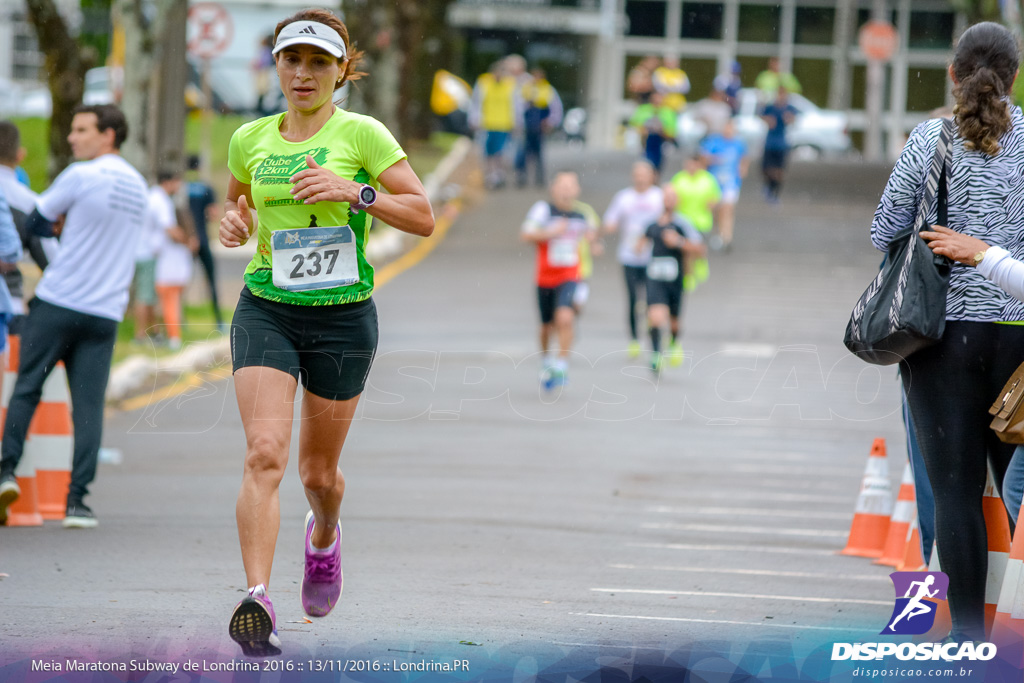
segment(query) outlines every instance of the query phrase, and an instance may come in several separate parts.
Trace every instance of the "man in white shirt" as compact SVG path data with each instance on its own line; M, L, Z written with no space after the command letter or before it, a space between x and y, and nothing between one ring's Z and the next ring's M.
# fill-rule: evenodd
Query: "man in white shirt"
M627 316L630 338L628 353L630 358L637 358L641 351L636 320L637 304L645 296L646 280L646 270L651 258L651 249L645 238L648 226L657 221L664 209L663 190L656 184L657 172L651 163L645 160L636 162L632 169L632 186L619 191L614 197L603 218L604 230L609 233L619 232L621 236L618 251L618 260L622 264L627 291Z
M26 224L31 233L46 237L53 236L53 224L64 217L60 250L45 272L36 290L22 336L19 373L8 407L0 452L0 518L5 517L6 508L21 495L13 474L22 454L28 427L40 399L44 381L59 360L65 364L74 412L74 454L64 527L96 527L97 521L91 510L82 502L95 475L102 434L104 398L118 325L127 306L137 241L145 223L148 190L144 179L118 152L128 133L123 112L113 105L80 106L76 111L68 139L77 162L66 168L40 197Z

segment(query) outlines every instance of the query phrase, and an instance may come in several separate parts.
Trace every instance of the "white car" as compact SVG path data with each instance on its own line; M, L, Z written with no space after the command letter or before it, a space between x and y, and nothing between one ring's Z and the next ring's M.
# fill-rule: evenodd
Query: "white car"
M794 93L789 95L789 102L798 112L796 119L786 132L794 157L804 159L815 159L825 155L843 155L850 152L852 146L848 132L849 120L845 112L822 109L802 96ZM759 99L759 91L753 88L743 88L739 94L739 110L735 118L737 133L746 143L752 154L759 155L763 149L768 124L757 114L762 105ZM696 149L707 130L704 122L696 119L687 109L680 114L677 123L677 140L684 150Z
M21 84L5 79L0 79L0 118L13 117L37 117L46 118L50 116L52 107L50 95L46 85L42 84Z

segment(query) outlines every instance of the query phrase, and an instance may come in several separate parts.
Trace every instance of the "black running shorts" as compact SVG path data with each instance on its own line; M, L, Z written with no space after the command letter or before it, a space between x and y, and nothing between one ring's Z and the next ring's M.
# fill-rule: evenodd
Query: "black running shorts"
M330 400L348 400L357 396L363 391L377 346L378 328L376 309L372 299L356 303L318 306L304 306L265 300L255 296L244 287L231 324L231 347L234 372L244 367L260 366L278 369L295 377L311 393Z
M538 300L541 323L546 324L553 322L556 309L562 307L573 307L573 301L577 283L572 280L551 288L537 286Z
M683 283L682 278L671 281L662 281L647 279L647 307L658 304L668 305L671 317L678 318L681 309L683 294Z

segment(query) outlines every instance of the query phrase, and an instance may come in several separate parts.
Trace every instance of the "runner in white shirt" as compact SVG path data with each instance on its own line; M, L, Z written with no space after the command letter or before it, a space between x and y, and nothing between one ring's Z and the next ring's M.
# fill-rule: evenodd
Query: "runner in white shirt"
M156 260L155 289L160 301L163 320L167 330L168 344L173 350L181 347L181 317L182 295L192 276L193 253L187 235L179 223L171 196L180 189L182 182L180 174L160 174L157 184L150 189L150 205L156 219L159 230L160 245Z
M647 227L658 220L664 208L663 191L656 185L657 174L653 166L647 161L638 161L632 167L632 187L621 190L614 197L603 218L604 230L609 233L619 231L621 235L618 251L618 258L623 267L628 297L628 326L630 337L628 350L630 358L636 358L641 353L636 318L638 301L644 294L646 283L646 269L651 257L650 247L638 250L637 245L645 238Z
M68 138L75 158L81 160L65 169L40 197L35 211L28 217L27 228L36 235L53 236L54 224L64 219L59 253L43 274L22 333L19 373L6 415L0 461L0 517L21 493L13 476L23 451L27 429L40 399L43 383L58 361L64 361L74 410L74 454L64 527L94 527L97 523L92 511L82 502L95 475L102 432L105 391L118 327L127 306L137 240L144 228L147 205L147 187L144 179L118 152L127 135L127 124L121 111L114 105L95 105L76 108Z

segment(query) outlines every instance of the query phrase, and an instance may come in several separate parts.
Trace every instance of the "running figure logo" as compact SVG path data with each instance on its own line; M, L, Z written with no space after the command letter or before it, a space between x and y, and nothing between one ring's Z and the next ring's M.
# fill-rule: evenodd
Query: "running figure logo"
M948 576L941 572L895 572L889 575L894 585L896 597L894 609L887 625L880 634L920 635L927 633L934 623L938 600L946 600L948 585Z

